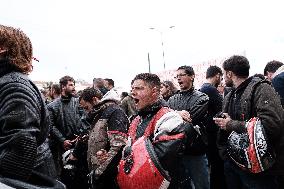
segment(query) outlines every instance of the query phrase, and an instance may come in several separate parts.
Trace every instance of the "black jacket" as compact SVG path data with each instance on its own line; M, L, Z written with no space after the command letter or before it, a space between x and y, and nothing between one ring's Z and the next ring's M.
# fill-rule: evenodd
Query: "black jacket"
M36 86L28 79L27 75L11 71L16 69L4 62L0 60L0 175L9 177L25 181L29 179L34 170L50 176L55 176L54 164L52 158L49 147L47 143L47 138L49 131L49 122L47 109L40 93Z
M61 97L56 99L48 105L48 109L50 113L50 119L51 123L50 125L51 129L50 134L51 134L51 138L54 139L61 144L63 144L64 140L71 140L75 138L74 134L79 136L80 130L81 126L82 128L81 117L81 111L79 105L78 98L72 97L65 97L61 96Z
M208 95L209 99L208 108L208 113L206 123L207 121L206 125L207 133L215 133L217 132L219 128L215 123L213 119L213 118L217 113L222 111L222 106L223 98L219 92L218 91L216 87L209 83L205 83L201 86L200 91Z
M195 127L195 125L199 125L202 131L202 136L197 139L193 142L192 146L187 145L187 150L186 148L185 154L196 155L200 155L205 154L207 142L207 137L204 124L205 118L207 114L208 110L208 105L209 99L207 95L199 91L192 88L186 91L179 91L168 100L168 103L169 107L175 110L182 111L180 110L185 110L189 112L192 119L192 123Z
M282 107L284 108L284 72L281 72L272 79L272 83L274 88L279 95L281 100Z
M220 154L223 158L228 158L226 150L227 148L227 139L230 133L234 131L239 133L246 132L245 125L245 121L246 121L253 117L257 117L261 120L269 141L272 143L276 152L276 161L273 167L267 171L271 174L279 174L284 175L284 135L283 110L280 101L279 97L273 88L268 81L262 80L256 77L254 78L249 78L240 85L237 89L233 89L225 98L223 108L223 112L227 112L232 119L227 125L227 130L219 130L219 136L218 143Z
M182 111L180 110L185 110L189 112L191 116L193 125L197 125L201 122L202 122L207 113L208 109L208 105L209 99L207 95L199 91L192 88L193 89L191 89L187 91L179 91L168 100L168 103L169 107L175 110Z

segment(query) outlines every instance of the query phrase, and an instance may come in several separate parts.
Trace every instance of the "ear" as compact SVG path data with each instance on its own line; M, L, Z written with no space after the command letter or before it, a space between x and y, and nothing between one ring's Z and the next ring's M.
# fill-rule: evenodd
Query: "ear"
M231 79L233 75L231 74L233 74L232 71L228 71L227 73L227 77Z
M153 93L153 95L160 95L160 88L156 87L154 87L151 89Z
M28 67L29 71L27 72L32 72L33 71L33 67L32 62L28 64Z
M64 85L62 85L61 90L67 89L66 88L66 86Z
M217 76L216 74L214 78L216 82L217 81L219 80L220 82L221 80L222 75L221 77L218 73Z
M98 97L92 97L92 101L95 106L100 100Z
M92 97L92 102L95 102L96 101L96 97Z
M273 78L272 77L274 73L270 72L269 71L267 75L269 78Z

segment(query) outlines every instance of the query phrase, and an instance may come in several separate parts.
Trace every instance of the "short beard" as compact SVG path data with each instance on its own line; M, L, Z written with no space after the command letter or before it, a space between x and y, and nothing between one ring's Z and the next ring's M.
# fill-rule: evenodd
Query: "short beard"
M233 82L234 81L230 80L225 82L227 88L228 87L233 87Z
M74 97L74 95L72 91L71 92L69 91L65 91L65 93L66 97L70 97L68 98Z

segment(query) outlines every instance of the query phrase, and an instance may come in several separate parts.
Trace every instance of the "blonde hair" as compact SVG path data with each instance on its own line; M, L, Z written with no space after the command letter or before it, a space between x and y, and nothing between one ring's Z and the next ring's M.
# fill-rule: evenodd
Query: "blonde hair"
M21 72L26 74L32 71L32 64L31 66L32 60L32 44L30 40L26 34L22 31L19 29L14 28L9 26L0 25L0 48L4 50L6 50L5 55L5 56L8 60L10 64L12 64L17 67L20 71Z

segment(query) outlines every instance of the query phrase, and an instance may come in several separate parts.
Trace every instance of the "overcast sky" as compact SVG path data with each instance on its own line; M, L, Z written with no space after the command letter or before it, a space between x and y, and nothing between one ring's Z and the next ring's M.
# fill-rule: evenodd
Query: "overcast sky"
M175 69L182 65L193 65L207 60L225 58L234 54L245 54L250 61L252 69L251 73L263 73L264 66L269 61L275 59L284 62L284 27L283 22L284 14L282 1L254 1L250 0L226 1L207 0L183 1L175 0L171 1L161 0L82 0L78 1L66 0L3 0L1 3L0 24L8 25L21 28L31 39L34 47L34 55L41 62L34 62L34 70L30 77L34 80L58 81L60 77L68 74L77 79L83 79L91 83L94 77L111 78L115 80L116 85L126 88L130 85L130 81L137 73L148 72L148 61L147 56L149 52L152 72L160 72L164 70L163 65L165 60L166 69ZM161 44L161 31L163 39L164 49ZM162 55L163 49L165 54L164 61ZM172 30L169 26L175 26ZM154 26L154 30L148 29Z

